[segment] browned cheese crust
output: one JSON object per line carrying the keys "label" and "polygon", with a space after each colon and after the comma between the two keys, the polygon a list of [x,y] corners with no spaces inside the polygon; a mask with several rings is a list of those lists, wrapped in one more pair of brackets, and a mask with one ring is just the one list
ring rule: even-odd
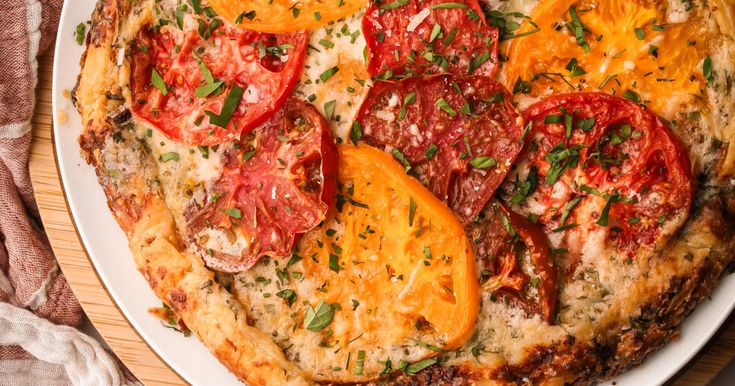
{"label": "browned cheese crust", "polygon": [[266,335],[247,324],[247,317],[233,296],[214,280],[214,274],[206,269],[202,261],[184,248],[175,226],[173,217],[163,201],[157,181],[156,165],[142,144],[126,131],[125,125],[131,115],[123,106],[125,86],[118,83],[125,68],[116,66],[120,37],[126,33],[120,30],[122,20],[127,17],[151,17],[143,11],[137,15],[130,15],[131,2],[122,0],[106,0],[98,2],[94,15],[86,52],[82,60],[82,71],[74,93],[75,103],[83,118],[84,131],[79,141],[88,163],[94,166],[107,196],[109,206],[127,237],[138,268],[159,298],[169,305],[220,361],[242,380],[252,385],[278,384],[283,385],[307,384],[297,367],[285,360],[280,350]]}

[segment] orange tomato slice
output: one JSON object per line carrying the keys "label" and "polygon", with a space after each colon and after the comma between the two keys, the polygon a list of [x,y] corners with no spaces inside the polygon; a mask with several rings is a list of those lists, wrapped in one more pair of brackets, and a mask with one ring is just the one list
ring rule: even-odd
{"label": "orange tomato slice", "polygon": [[328,23],[353,14],[366,5],[368,0],[209,0],[209,3],[219,15],[241,27],[262,32],[279,33],[316,28]]}
{"label": "orange tomato slice", "polygon": [[[337,198],[338,205],[320,232],[307,233],[299,244],[298,253],[303,256],[304,276],[317,285],[327,282],[334,283],[324,294],[324,300],[329,304],[338,303],[346,310],[354,298],[362,305],[353,312],[339,312],[335,314],[334,340],[349,346],[348,342],[360,333],[363,337],[353,345],[371,342],[388,350],[407,341],[419,340],[447,350],[461,346],[473,333],[479,307],[479,287],[472,248],[462,225],[453,213],[416,179],[406,174],[402,166],[387,153],[372,147],[344,145],[339,148],[339,179],[342,189]],[[305,299],[313,298],[316,288],[302,295]],[[417,323],[426,327],[420,331],[416,330]],[[348,351],[356,347],[343,347]]]}
{"label": "orange tomato slice", "polygon": [[[694,16],[677,23],[667,21],[665,5],[660,1],[628,0],[584,0],[568,1],[542,0],[534,9],[531,18],[540,30],[530,34],[535,28],[531,23],[525,23],[515,34],[530,33],[509,41],[507,48],[508,64],[503,68],[502,78],[507,88],[519,90],[519,79],[529,83],[531,96],[542,96],[553,93],[577,91],[603,91],[620,96],[626,94],[634,99],[638,95],[641,101],[658,114],[670,119],[675,118],[682,106],[695,105],[706,82],[702,75],[702,61],[706,55],[708,28],[704,21]],[[572,30],[572,6],[586,31],[584,36],[590,52],[578,43]]]}

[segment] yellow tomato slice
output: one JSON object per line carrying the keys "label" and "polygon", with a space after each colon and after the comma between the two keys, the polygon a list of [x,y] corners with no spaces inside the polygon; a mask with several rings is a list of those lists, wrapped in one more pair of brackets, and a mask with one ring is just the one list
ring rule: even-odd
{"label": "yellow tomato slice", "polygon": [[[452,349],[460,346],[472,335],[479,308],[478,281],[476,276],[473,252],[462,225],[450,210],[413,177],[408,176],[403,168],[388,154],[373,147],[344,145],[339,148],[339,174],[342,187],[337,208],[320,232],[308,233],[299,244],[299,254],[303,256],[304,276],[318,284],[325,282],[333,283],[324,295],[326,303],[340,303],[344,310],[355,298],[362,305],[353,312],[339,312],[335,314],[334,340],[347,343],[358,334],[364,335],[357,344],[371,342],[387,348],[400,346],[401,342],[421,340],[444,349]],[[417,332],[417,323],[424,327]],[[314,296],[305,294],[306,299]]]}
{"label": "yellow tomato slice", "polygon": [[209,4],[214,8],[217,13],[226,19],[244,28],[262,32],[279,33],[316,28],[354,13],[366,5],[368,0],[209,0]]}
{"label": "yellow tomato slice", "polygon": [[[676,23],[667,21],[665,2],[637,0],[584,0],[570,1],[542,0],[533,11],[531,18],[540,30],[510,41],[508,48],[508,64],[504,67],[502,77],[507,87],[513,90],[519,80],[531,83],[530,95],[541,96],[557,92],[586,91],[603,91],[622,96],[629,90],[628,96],[635,98],[635,94],[657,114],[670,118],[675,117],[684,105],[696,104],[706,81],[703,77],[701,63],[706,55],[708,30],[703,21],[693,16]],[[574,33],[568,26],[572,26],[571,6],[575,8],[579,19],[588,31],[584,35],[589,48],[589,53],[578,43]],[[536,29],[531,23],[525,23],[515,34],[520,34]],[[569,63],[576,59],[576,67]]]}

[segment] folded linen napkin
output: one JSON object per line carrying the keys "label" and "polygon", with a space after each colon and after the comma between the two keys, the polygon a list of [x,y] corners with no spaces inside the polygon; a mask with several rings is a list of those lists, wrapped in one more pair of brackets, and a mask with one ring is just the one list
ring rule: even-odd
{"label": "folded linen napkin", "polygon": [[37,80],[37,56],[45,50],[54,39],[63,0],[0,0],[0,106],[0,385],[122,385],[137,382],[119,363],[113,355],[102,348],[98,342],[75,329],[82,322],[83,312],[58,266],[43,230],[34,198],[28,170],[28,161],[31,142],[31,120],[34,104],[34,90]]}

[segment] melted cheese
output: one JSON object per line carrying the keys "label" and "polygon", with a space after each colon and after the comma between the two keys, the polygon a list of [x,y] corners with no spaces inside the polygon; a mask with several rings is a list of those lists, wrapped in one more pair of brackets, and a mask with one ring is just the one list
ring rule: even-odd
{"label": "melted cheese", "polygon": [[[363,10],[343,20],[330,24],[310,32],[310,46],[308,50],[303,73],[295,94],[318,107],[320,111],[328,120],[332,129],[337,137],[344,138],[347,134],[354,117],[368,91],[371,82],[363,55],[366,45],[365,39],[362,34],[361,23]],[[335,67],[339,69],[336,73],[323,82],[320,77],[327,71]],[[326,106],[330,102],[335,103],[332,116],[327,116]]]}
{"label": "melted cheese", "polygon": [[[383,368],[378,362],[390,357],[396,363],[400,360],[414,362],[436,355],[437,351],[458,348],[473,334],[479,304],[478,285],[473,254],[462,226],[450,210],[437,199],[386,153],[374,148],[343,146],[340,150],[340,179],[345,188],[342,193],[347,201],[340,212],[334,211],[323,227],[304,235],[296,253],[304,259],[286,269],[299,272],[298,279],[282,280],[283,273],[274,277],[270,264],[259,264],[254,270],[238,275],[238,293],[250,307],[256,325],[288,332],[288,343],[294,345],[287,354],[300,357],[302,368],[318,380],[343,380],[374,379]],[[321,300],[339,306],[331,323],[320,332],[306,330],[302,322],[304,306],[316,307]],[[281,298],[263,301],[258,277],[269,278],[268,285],[293,290],[297,301],[289,308]],[[367,352],[362,377],[354,377],[354,367],[346,368],[349,356],[353,358],[360,351]],[[268,312],[278,306],[281,313]],[[411,202],[416,204],[412,217]]]}

